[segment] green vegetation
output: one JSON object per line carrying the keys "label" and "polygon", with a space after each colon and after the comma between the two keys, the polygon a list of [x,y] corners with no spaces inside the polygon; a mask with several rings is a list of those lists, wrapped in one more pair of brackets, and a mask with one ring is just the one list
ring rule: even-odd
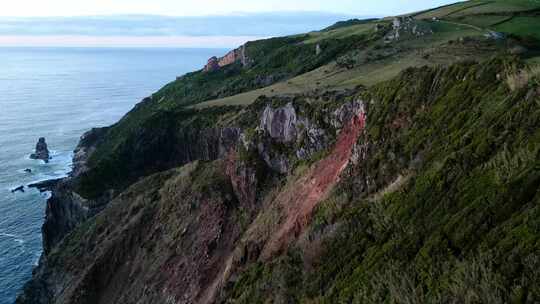
{"label": "green vegetation", "polygon": [[88,160],[88,164],[92,169],[79,176],[77,189],[78,193],[88,198],[97,198],[110,188],[120,192],[143,176],[169,169],[193,160],[192,155],[211,156],[212,151],[207,151],[205,144],[209,145],[202,136],[207,128],[215,127],[218,118],[238,109],[232,108],[215,108],[200,110],[181,109],[174,111],[159,111],[149,114],[139,121],[137,116],[127,116],[118,125],[111,128],[97,150]]}
{"label": "green vegetation", "polygon": [[349,27],[355,25],[359,25],[374,22],[375,22],[379,19],[361,19],[363,20],[357,19],[349,19],[351,20],[344,21],[340,21],[329,27],[321,31],[330,31],[342,28]]}
{"label": "green vegetation", "polygon": [[475,2],[479,5],[472,5],[466,9],[460,10],[451,14],[446,17],[456,17],[468,15],[484,14],[488,13],[492,14],[497,13],[513,13],[526,11],[540,8],[540,3],[534,0],[494,0],[489,1],[469,1],[475,4]]}
{"label": "green vegetation", "polygon": [[[285,299],[293,303],[532,303],[540,299],[537,268],[540,264],[540,147],[540,97],[526,97],[539,87],[534,83],[511,92],[504,81],[495,79],[497,74],[510,73],[521,64],[511,61],[496,59],[482,65],[466,63],[442,69],[423,68],[407,70],[394,80],[376,86],[362,97],[373,101],[368,110],[367,134],[362,142],[373,143],[363,164],[335,190],[335,195],[321,205],[313,223],[311,237],[315,238],[337,226],[339,230],[325,239],[325,252],[320,260],[289,275],[295,279],[283,288],[269,274],[284,269],[298,269],[298,265],[306,265],[309,252],[304,252],[301,261],[290,261],[288,266],[268,264],[259,272],[247,271],[234,286],[231,296],[241,304],[246,295],[262,295],[275,301],[283,296],[282,291],[294,291],[294,296]],[[407,172],[411,176],[401,188],[376,195],[398,175]],[[365,184],[378,185],[367,189]]]}
{"label": "green vegetation", "polygon": [[373,33],[378,23],[375,21],[371,21],[369,22],[363,22],[346,26],[342,26],[331,29],[328,29],[324,31],[316,32],[309,33],[309,38],[303,42],[307,44],[317,43],[325,40],[326,39],[343,39],[354,36],[359,35],[365,35]]}
{"label": "green vegetation", "polygon": [[516,35],[526,37],[531,37],[535,39],[540,41],[540,17],[515,17],[510,20],[506,22],[500,24],[494,27],[498,31],[515,34]]}
{"label": "green vegetation", "polygon": [[472,0],[445,6],[414,14],[412,15],[418,19],[430,19],[435,18],[439,19],[444,18],[454,18],[472,15],[491,14],[509,14],[538,9],[540,8],[540,3],[534,0]]}
{"label": "green vegetation", "polygon": [[[141,103],[115,125],[97,132],[86,144],[97,143],[86,172],[71,181],[76,192],[96,203],[112,200],[102,213],[78,227],[44,260],[47,264],[36,273],[36,285],[62,286],[61,296],[72,297],[73,303],[197,302],[217,296],[216,303],[449,303],[540,303],[540,66],[538,26],[539,1],[515,0],[472,0],[409,15],[395,40],[390,19],[342,21],[324,30],[300,35],[249,42],[246,46],[247,65],[238,62],[212,72],[197,71],[181,77]],[[267,106],[278,107],[292,103],[299,123],[294,125],[299,136],[294,142],[281,143],[259,128],[262,113]],[[347,120],[337,108],[350,101],[362,102],[368,117],[362,133],[349,133],[351,128],[336,130],[336,121]],[[322,164],[350,158],[339,177],[328,176],[329,181],[312,177]],[[338,183],[331,193],[311,193],[307,200],[294,194],[297,189],[317,190],[328,181]],[[339,134],[348,142],[333,146]],[[488,35],[493,30],[507,35]]]}

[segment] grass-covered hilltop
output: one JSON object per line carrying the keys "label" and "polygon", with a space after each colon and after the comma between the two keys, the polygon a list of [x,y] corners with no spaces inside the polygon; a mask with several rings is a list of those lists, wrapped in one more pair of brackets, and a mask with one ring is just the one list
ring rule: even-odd
{"label": "grass-covered hilltop", "polygon": [[211,58],[207,66],[179,78],[140,103],[115,125],[86,132],[75,152],[73,173],[54,187],[43,228],[44,254],[17,303],[95,304],[194,303],[540,303],[540,0],[473,0],[402,16],[379,19],[341,21],[326,29],[298,35],[249,42],[221,58]]}

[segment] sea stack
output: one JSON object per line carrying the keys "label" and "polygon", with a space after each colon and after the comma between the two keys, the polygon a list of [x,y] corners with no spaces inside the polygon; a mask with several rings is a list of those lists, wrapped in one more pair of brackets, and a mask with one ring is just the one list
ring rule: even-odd
{"label": "sea stack", "polygon": [[33,159],[37,159],[42,160],[47,163],[49,163],[48,162],[50,158],[49,151],[44,137],[40,137],[36,145],[35,152],[36,153],[31,154],[30,158]]}

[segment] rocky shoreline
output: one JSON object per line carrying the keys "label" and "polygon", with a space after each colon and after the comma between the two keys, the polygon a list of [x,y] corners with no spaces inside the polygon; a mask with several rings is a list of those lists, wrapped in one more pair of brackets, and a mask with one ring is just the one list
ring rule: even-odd
{"label": "rocky shoreline", "polygon": [[[357,101],[345,103],[328,116],[328,125],[333,131],[325,130],[297,111],[303,104],[288,97],[278,98],[283,106],[272,106],[277,100],[261,98],[258,106],[259,116],[256,123],[261,137],[253,138],[246,137],[245,130],[232,126],[198,130],[199,136],[188,136],[196,141],[183,143],[184,148],[179,147],[181,151],[190,147],[201,147],[194,153],[179,153],[177,167],[199,160],[208,161],[229,159],[232,151],[246,148],[260,157],[268,168],[276,173],[285,174],[290,171],[292,164],[286,159],[291,156],[283,154],[275,149],[275,144],[287,146],[300,145],[300,149],[293,157],[306,160],[319,151],[328,148],[333,140],[331,138],[363,109],[361,102]],[[47,200],[46,217],[42,229],[44,250],[38,266],[34,272],[33,279],[25,286],[24,291],[18,298],[17,303],[47,303],[56,296],[56,290],[69,281],[58,272],[51,276],[51,270],[54,266],[49,265],[48,256],[64,237],[79,225],[100,212],[110,203],[114,194],[109,190],[97,199],[92,200],[86,199],[74,191],[78,178],[88,170],[87,162],[101,139],[106,133],[106,129],[95,129],[82,136],[80,142],[74,152],[73,163],[73,171],[65,178],[37,183],[30,186],[45,191],[51,191],[53,195]],[[250,166],[242,165],[243,161],[237,160],[227,170],[230,174],[232,183],[237,191],[238,198],[250,206],[254,204],[258,171]],[[322,98],[342,100],[353,93],[353,91],[328,94]]]}
{"label": "rocky shoreline", "polygon": [[64,178],[48,180],[28,185],[29,188],[35,188],[42,192],[51,191],[51,197],[47,200],[45,218],[42,228],[43,250],[38,265],[33,272],[33,278],[44,278],[42,279],[33,279],[25,285],[22,292],[15,303],[50,303],[49,291],[51,287],[47,285],[46,281],[47,263],[47,255],[53,246],[78,225],[101,210],[100,208],[91,207],[87,205],[88,202],[73,192],[72,187],[73,179],[77,178],[85,169],[85,165],[97,140],[98,134],[103,134],[100,129],[93,129],[82,136],[74,152],[72,171]]}

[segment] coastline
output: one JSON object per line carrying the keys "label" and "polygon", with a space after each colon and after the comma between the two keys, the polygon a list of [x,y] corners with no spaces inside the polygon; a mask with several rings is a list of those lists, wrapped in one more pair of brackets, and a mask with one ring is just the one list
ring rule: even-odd
{"label": "coastline", "polygon": [[40,255],[39,262],[33,270],[33,276],[31,280],[27,282],[19,292],[17,298],[16,303],[28,301],[31,303],[48,303],[49,299],[47,295],[48,286],[44,286],[42,281],[38,282],[34,281],[35,273],[41,273],[47,269],[47,255],[52,247],[63,239],[64,236],[85,220],[99,212],[104,206],[93,204],[87,205],[88,201],[83,199],[73,191],[73,180],[85,171],[85,164],[92,152],[94,147],[98,140],[95,136],[103,135],[102,131],[108,128],[95,128],[86,132],[80,137],[79,141],[72,154],[71,164],[68,166],[72,169],[65,177],[29,184],[28,187],[35,188],[41,192],[51,192],[46,202],[45,218],[42,227],[42,241],[43,249]]}
{"label": "coastline", "polygon": [[[0,191],[3,198],[0,204],[2,215],[0,222],[0,232],[15,235],[25,243],[21,244],[8,237],[0,237],[0,244],[4,250],[0,254],[0,304],[12,304],[25,282],[30,279],[36,258],[33,253],[40,254],[42,245],[41,227],[45,216],[46,202],[51,193],[25,188],[25,193],[12,194],[11,190],[18,187],[66,177],[72,172],[73,149],[77,146],[80,136],[93,126],[107,126],[115,123],[145,96],[156,91],[179,75],[186,73],[202,65],[214,50],[152,49],[99,49],[64,49],[50,48],[45,51],[32,48],[19,48],[0,51],[0,57],[5,64],[0,81],[0,92],[2,96],[0,119]],[[47,164],[29,158],[39,136],[48,139],[53,159]],[[32,173],[24,172],[26,168],[32,169]]]}

